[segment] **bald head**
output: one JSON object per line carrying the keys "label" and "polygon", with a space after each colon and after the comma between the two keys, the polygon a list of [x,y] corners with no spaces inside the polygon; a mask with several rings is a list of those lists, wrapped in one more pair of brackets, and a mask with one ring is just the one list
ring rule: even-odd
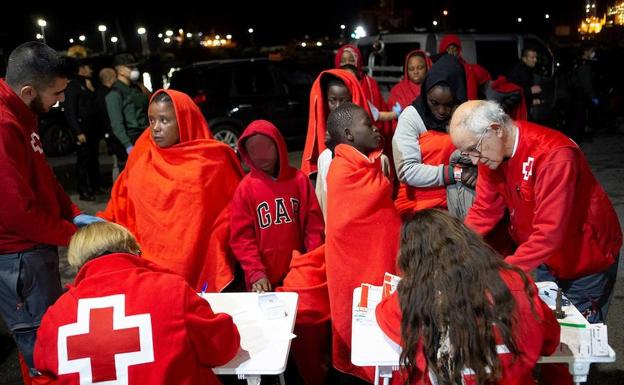
{"label": "bald head", "polygon": [[100,82],[106,87],[109,88],[115,83],[117,75],[116,71],[112,68],[107,67],[100,70],[99,75]]}
{"label": "bald head", "polygon": [[495,101],[473,100],[461,104],[454,113],[450,122],[449,131],[453,144],[462,152],[469,154],[473,163],[485,163],[491,168],[496,168],[502,161],[513,153],[513,147],[515,140],[515,127],[512,123],[510,118]]}

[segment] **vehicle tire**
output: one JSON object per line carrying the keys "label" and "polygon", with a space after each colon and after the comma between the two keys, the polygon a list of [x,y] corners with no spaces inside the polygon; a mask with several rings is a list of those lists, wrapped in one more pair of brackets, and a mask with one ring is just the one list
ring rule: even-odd
{"label": "vehicle tire", "polygon": [[227,124],[221,124],[212,129],[214,139],[218,140],[228,145],[236,151],[237,149],[237,143],[240,135],[239,130],[235,127],[231,125]]}
{"label": "vehicle tire", "polygon": [[62,156],[70,154],[74,149],[74,137],[68,128],[61,125],[52,125],[45,130],[41,139],[46,156]]}

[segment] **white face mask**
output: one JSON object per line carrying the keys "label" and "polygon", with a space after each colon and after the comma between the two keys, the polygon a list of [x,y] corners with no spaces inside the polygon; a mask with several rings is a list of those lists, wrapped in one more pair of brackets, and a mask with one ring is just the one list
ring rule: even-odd
{"label": "white face mask", "polygon": [[130,75],[130,79],[132,82],[136,82],[140,79],[140,75],[141,75],[139,70],[135,68],[133,70],[132,68]]}

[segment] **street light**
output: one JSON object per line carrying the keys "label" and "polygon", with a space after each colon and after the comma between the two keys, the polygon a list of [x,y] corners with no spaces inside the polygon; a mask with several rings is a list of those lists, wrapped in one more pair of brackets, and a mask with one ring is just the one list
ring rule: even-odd
{"label": "street light", "polygon": [[166,30],[165,34],[168,38],[169,37],[173,36],[173,31],[171,30]]}
{"label": "street light", "polygon": [[[149,47],[147,39],[146,28],[142,27],[137,28],[137,32],[140,38],[142,50],[142,54],[144,55],[148,55],[149,53]],[[162,34],[158,35],[162,37]]]}
{"label": "street light", "polygon": [[545,13],[545,19],[549,19],[550,17],[551,16],[547,13],[546,15]]}
{"label": "street light", "polygon": [[448,15],[448,11],[447,10],[443,10],[443,15],[446,16]]}
{"label": "street light", "polygon": [[84,42],[86,39],[85,35],[80,35],[79,37],[79,41]]}
{"label": "street light", "polygon": [[522,18],[520,17],[518,17],[517,20],[518,23],[522,23]]}
{"label": "street light", "polygon": [[253,34],[254,33],[254,29],[253,28],[249,28],[248,31],[249,34]]}
{"label": "street light", "polygon": [[45,34],[45,28],[47,25],[47,23],[45,19],[38,19],[37,22],[38,25],[41,29],[41,41],[42,39],[44,43],[46,43]]}
{"label": "street light", "polygon": [[70,44],[73,44],[74,43],[74,39],[72,38],[70,38],[69,41]]}
{"label": "street light", "polygon": [[435,20],[433,20],[433,24],[432,22],[433,26],[437,26],[438,24],[439,23]]}
{"label": "street light", "polygon": [[232,35],[231,34],[227,34],[226,37],[227,40],[231,40],[232,39]]}
{"label": "street light", "polygon": [[113,44],[113,51],[116,52],[117,50],[117,46],[118,38],[116,36],[112,36],[110,40]]}
{"label": "street light", "polygon": [[41,33],[37,33],[36,35],[36,39],[38,40],[42,40],[43,39],[43,35]]}
{"label": "street light", "polygon": [[98,28],[98,30],[101,34],[103,48],[103,52],[105,53],[107,52],[106,35],[107,28],[106,25],[99,25]]}
{"label": "street light", "polygon": [[346,29],[346,25],[342,24],[341,23],[340,28],[341,30],[345,30]]}

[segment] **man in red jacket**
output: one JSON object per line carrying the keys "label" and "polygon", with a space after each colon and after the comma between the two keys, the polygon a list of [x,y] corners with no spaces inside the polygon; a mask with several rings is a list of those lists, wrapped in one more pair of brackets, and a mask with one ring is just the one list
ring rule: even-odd
{"label": "man in red jacket", "polygon": [[592,322],[605,322],[617,271],[617,262],[622,241],[622,233],[617,215],[608,197],[593,175],[581,150],[573,141],[557,131],[524,121],[512,121],[495,102],[471,101],[459,106],[451,121],[450,132],[454,145],[469,156],[474,164],[479,164],[479,174],[476,191],[477,197],[466,218],[466,224],[482,235],[486,235],[508,210],[510,218],[509,232],[518,247],[512,255],[506,256],[506,261],[516,265],[528,272],[534,270],[537,281],[556,281],[576,307]]}
{"label": "man in red jacket", "polygon": [[9,56],[5,80],[0,80],[0,184],[2,191],[0,202],[0,314],[11,331],[19,349],[29,367],[33,367],[32,353],[37,329],[44,311],[62,294],[58,267],[59,259],[56,246],[67,245],[77,226],[93,221],[93,217],[82,215],[60,186],[46,161],[37,127],[37,114],[46,112],[55,104],[64,99],[64,92],[67,82],[61,59],[54,50],[42,43],[30,42],[17,47]]}

